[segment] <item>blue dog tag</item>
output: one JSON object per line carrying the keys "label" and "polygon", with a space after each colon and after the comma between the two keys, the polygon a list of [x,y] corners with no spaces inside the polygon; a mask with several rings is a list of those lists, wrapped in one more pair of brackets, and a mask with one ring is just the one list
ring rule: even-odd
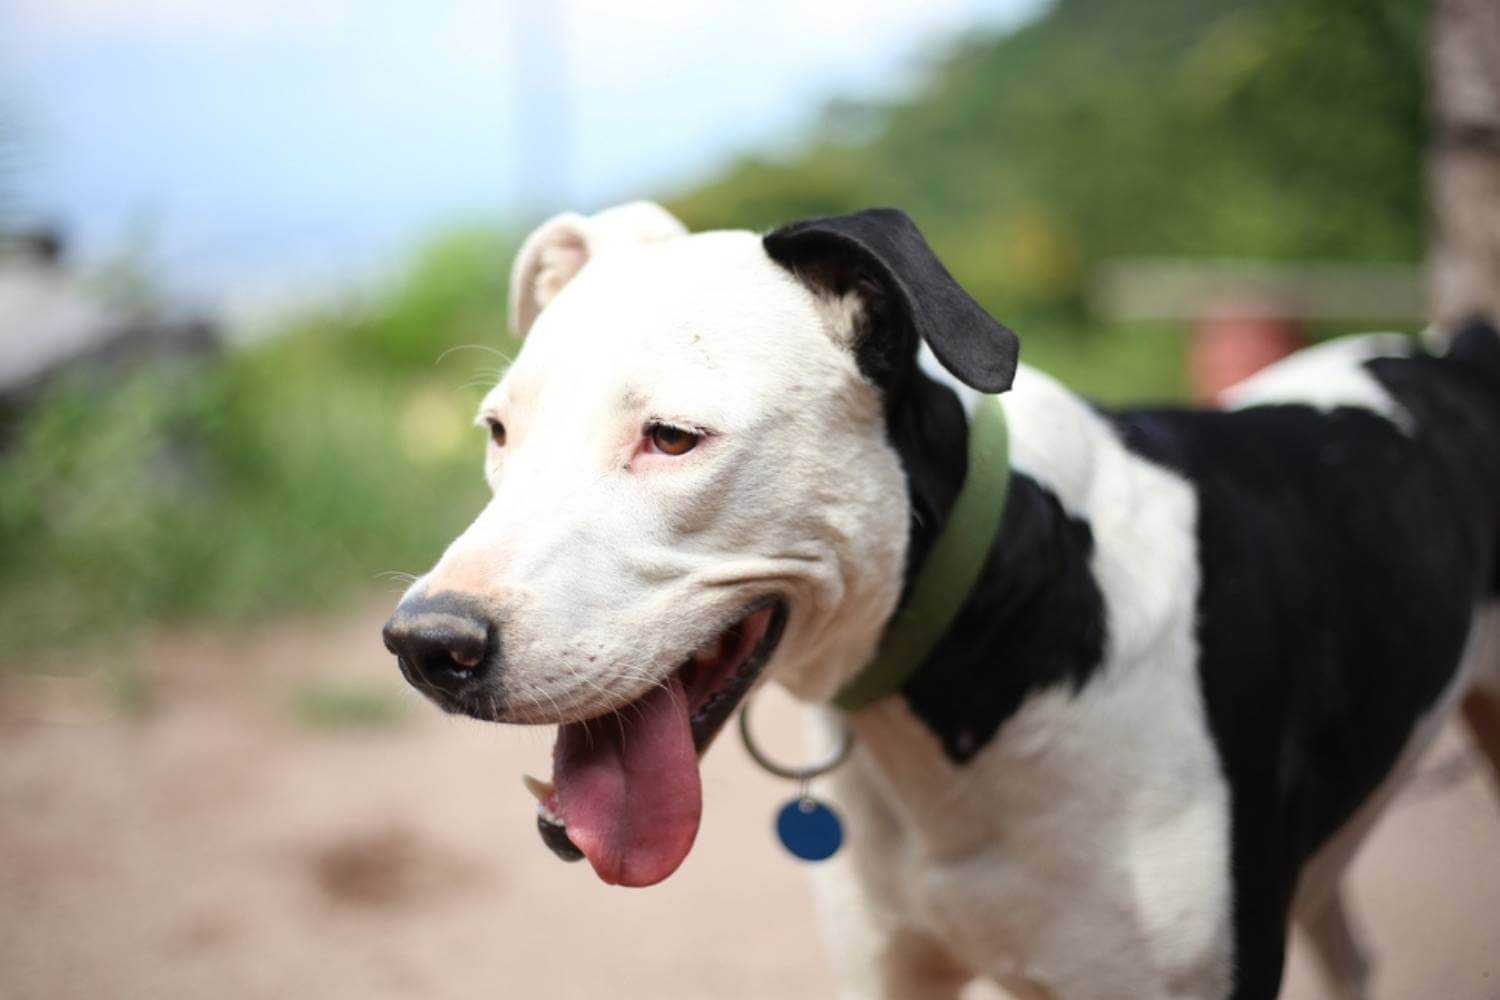
{"label": "blue dog tag", "polygon": [[822,861],[836,853],[842,844],[843,835],[841,822],[836,812],[828,805],[806,796],[801,796],[787,803],[779,812],[776,821],[776,830],[779,838],[788,851],[798,858],[808,861]]}

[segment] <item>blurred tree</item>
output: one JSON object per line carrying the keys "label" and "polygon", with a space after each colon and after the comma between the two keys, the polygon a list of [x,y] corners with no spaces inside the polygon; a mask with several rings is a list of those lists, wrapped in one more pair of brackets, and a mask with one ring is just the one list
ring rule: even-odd
{"label": "blurred tree", "polygon": [[935,65],[917,95],[881,106],[838,105],[804,153],[783,163],[746,159],[672,204],[693,227],[769,225],[795,217],[891,202],[910,210],[973,293],[1008,316],[1050,314],[1078,318],[1087,274],[1101,257],[1168,254],[1275,258],[1418,259],[1423,246],[1424,44],[1426,4],[1409,0],[1060,0],[1042,18],[1009,35],[969,37]]}

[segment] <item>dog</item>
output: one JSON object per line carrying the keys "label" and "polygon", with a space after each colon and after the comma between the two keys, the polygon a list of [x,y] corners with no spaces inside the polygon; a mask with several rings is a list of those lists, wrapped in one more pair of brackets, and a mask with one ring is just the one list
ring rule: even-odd
{"label": "dog", "polygon": [[[888,208],[794,223],[771,232],[690,233],[662,207],[638,201],[587,217],[564,213],[529,235],[514,262],[508,308],[523,349],[480,408],[492,501],[404,596],[383,633],[407,680],[444,709],[493,722],[559,725],[552,783],[533,779],[543,837],[564,858],[586,857],[604,882],[642,887],[668,877],[689,853],[702,811],[697,760],[753,685],[773,680],[810,705],[828,737],[848,726],[855,749],[827,783],[849,826],[848,849],[819,870],[829,936],[847,997],[952,998],[972,978],[988,978],[1017,998],[1274,998],[1292,920],[1302,923],[1343,996],[1361,995],[1364,963],[1343,915],[1339,876],[1398,783],[1460,702],[1492,764],[1500,768],[1500,337],[1479,321],[1432,354],[1397,336],[1353,337],[1306,350],[1236,386],[1223,410],[1103,410],[1018,362],[1019,340],[964,293],[905,214]],[[994,516],[985,534],[948,543],[976,574],[941,614],[942,632],[888,693],[846,711],[835,704],[875,658],[921,578],[968,483],[985,478],[967,451],[979,410],[1001,392],[1008,461],[1002,492],[976,501]]]}

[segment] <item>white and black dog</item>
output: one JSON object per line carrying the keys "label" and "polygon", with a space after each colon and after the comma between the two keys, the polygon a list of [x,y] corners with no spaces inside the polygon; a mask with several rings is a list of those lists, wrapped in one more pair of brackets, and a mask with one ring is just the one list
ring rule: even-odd
{"label": "white and black dog", "polygon": [[[906,216],[891,209],[799,222],[770,233],[689,233],[659,206],[639,202],[587,217],[561,215],[529,236],[513,268],[510,310],[524,349],[481,407],[493,500],[403,600],[383,633],[409,681],[447,710],[503,723],[559,724],[553,783],[535,781],[545,838],[563,856],[585,855],[605,882],[645,886],[671,875],[691,848],[702,808],[697,759],[753,683],[769,677],[857,736],[854,752],[830,783],[848,822],[850,849],[824,869],[827,921],[848,996],[953,997],[970,978],[988,977],[1019,998],[1274,998],[1279,987],[1290,920],[1300,920],[1348,995],[1359,995],[1360,963],[1339,905],[1338,876],[1402,773],[1464,698],[1471,721],[1500,720],[1500,342],[1478,323],[1434,357],[1401,337],[1353,338],[1306,351],[1242,384],[1228,410],[1101,410],[1017,361],[1018,341],[959,288]],[[1010,389],[1003,399],[1011,466],[998,531],[969,541],[983,556],[943,635],[893,694],[850,713],[829,704],[873,660],[970,476],[966,444],[981,395]],[[1480,732],[1497,764],[1500,733]]]}

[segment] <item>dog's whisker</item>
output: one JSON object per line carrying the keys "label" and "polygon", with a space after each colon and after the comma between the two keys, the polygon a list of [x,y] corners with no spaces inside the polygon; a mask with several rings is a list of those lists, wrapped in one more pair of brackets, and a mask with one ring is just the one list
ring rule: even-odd
{"label": "dog's whisker", "polygon": [[611,696],[610,692],[599,684],[585,672],[581,671],[573,660],[569,659],[564,661],[566,667],[572,676],[591,688],[605,700],[609,700]]}
{"label": "dog's whisker", "polygon": [[503,377],[505,370],[497,368],[495,369],[482,369],[476,372],[464,383],[458,388],[482,387],[492,385]]}
{"label": "dog's whisker", "polygon": [[434,365],[442,363],[448,356],[459,351],[468,350],[476,350],[494,354],[510,365],[514,361],[514,357],[490,345],[474,344],[463,344],[453,346],[441,352],[435,360]]}
{"label": "dog's whisker", "polygon": [[404,571],[394,570],[387,570],[375,574],[376,578],[386,580],[394,580],[403,581],[409,584],[414,583],[419,579],[419,575]]}
{"label": "dog's whisker", "polygon": [[542,693],[548,700],[552,706],[554,714],[557,718],[562,718],[562,713],[556,700],[549,691],[543,688]]}

